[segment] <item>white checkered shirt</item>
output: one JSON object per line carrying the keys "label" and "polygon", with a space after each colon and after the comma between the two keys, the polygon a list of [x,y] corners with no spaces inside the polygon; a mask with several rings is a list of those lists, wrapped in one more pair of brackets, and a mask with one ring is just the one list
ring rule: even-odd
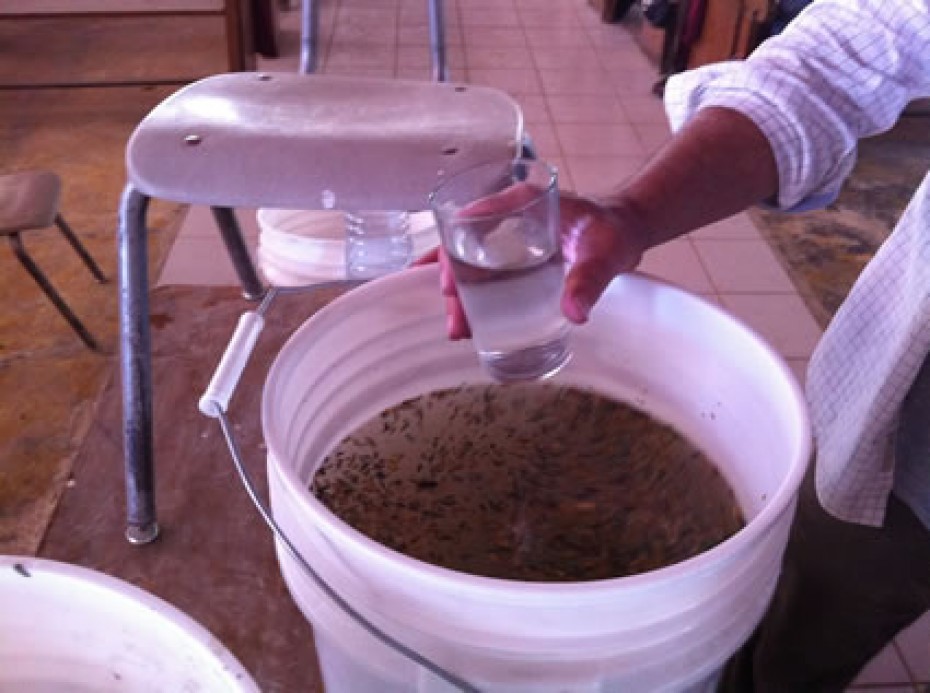
{"label": "white checkered shirt", "polygon": [[[930,96],[930,0],[815,0],[783,33],[764,42],[749,59],[706,66],[671,78],[666,86],[666,108],[673,128],[678,128],[701,107],[718,106],[734,108],[752,119],[771,142],[779,173],[778,207],[796,211],[825,205],[834,200],[855,162],[857,140],[891,129],[910,100]],[[882,523],[889,493],[895,482],[894,445],[901,404],[930,349],[930,178],[928,174],[895,229],[860,276],[825,333],[812,358],[808,373],[807,392],[818,451],[816,473],[818,496],[826,509],[843,520],[878,526]],[[930,523],[930,487],[917,514]],[[919,460],[930,467],[930,448]],[[925,425],[930,427],[930,411],[924,411]]]}

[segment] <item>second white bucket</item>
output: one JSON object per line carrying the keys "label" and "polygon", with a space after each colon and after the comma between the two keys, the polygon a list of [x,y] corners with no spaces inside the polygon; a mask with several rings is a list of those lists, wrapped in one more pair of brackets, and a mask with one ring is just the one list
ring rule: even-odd
{"label": "second white bucket", "polygon": [[230,651],[200,624],[166,601],[127,582],[95,570],[71,564],[25,556],[0,556],[0,693],[260,693],[259,687]]}
{"label": "second white bucket", "polygon": [[[266,280],[276,286],[301,286],[319,282],[344,279],[346,275],[345,217],[342,211],[267,209],[257,210],[256,217],[260,231],[256,255],[259,268]],[[432,211],[411,213],[409,230],[415,259],[438,245],[439,240]]]}
{"label": "second white bucket", "polygon": [[[376,280],[336,300],[303,325],[280,352],[265,383],[262,414],[273,514],[307,561],[359,612],[382,630],[483,691],[502,693],[712,691],[724,661],[746,640],[766,609],[775,585],[799,487],[810,455],[810,434],[802,393],[784,362],[754,334],[707,301],[638,274],[615,279],[587,325],[573,334],[573,360],[553,381],[589,387],[639,407],[676,427],[715,460],[732,486],[749,522],[741,532],[701,555],[663,569],[626,578],[580,583],[527,583],[478,577],[420,562],[367,539],[327,510],[307,489],[317,466],[338,440],[387,407],[428,391],[486,380],[470,343],[447,341],[436,267],[423,267]],[[380,642],[330,602],[286,551],[279,550],[280,567],[296,602],[312,624],[328,693],[453,691],[447,683]]]}

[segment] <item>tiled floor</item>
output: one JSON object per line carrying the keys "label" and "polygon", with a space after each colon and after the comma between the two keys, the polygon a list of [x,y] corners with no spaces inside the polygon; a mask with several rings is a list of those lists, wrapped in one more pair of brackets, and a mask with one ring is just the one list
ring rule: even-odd
{"label": "tiled floor", "polygon": [[[563,187],[582,193],[598,193],[630,176],[669,137],[661,102],[649,92],[658,74],[624,27],[603,24],[585,0],[445,0],[446,36],[451,79],[505,89],[520,103],[539,156],[558,166]],[[641,268],[713,299],[756,330],[780,352],[801,378],[820,331],[792,284],[749,217],[741,213],[648,253]],[[333,0],[321,3],[320,72],[429,80],[427,0]],[[162,284],[236,284],[223,250],[208,211],[195,207],[190,213],[159,279]],[[859,676],[856,689],[904,693],[921,689],[930,679],[930,618],[925,618],[897,637]],[[299,12],[295,10],[282,14],[282,59],[263,61],[262,70],[297,71]],[[260,234],[252,210],[238,210],[250,245],[254,248]]]}

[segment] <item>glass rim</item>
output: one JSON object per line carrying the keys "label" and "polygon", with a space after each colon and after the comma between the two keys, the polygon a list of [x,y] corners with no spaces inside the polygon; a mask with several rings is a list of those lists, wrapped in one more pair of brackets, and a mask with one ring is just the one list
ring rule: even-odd
{"label": "glass rim", "polygon": [[[493,166],[499,166],[505,162],[491,160],[468,167],[457,172],[440,183],[428,196],[428,203],[433,212],[438,215],[440,211],[436,198],[446,187],[461,177],[474,172],[482,168]],[[548,180],[544,188],[540,189],[543,196],[552,192],[558,186],[558,173],[556,167],[544,160],[524,157],[517,157],[506,162],[511,168],[520,163],[546,167],[548,175]],[[539,197],[522,205],[509,210],[505,213],[477,215],[467,217],[469,221],[482,221],[504,216],[509,216],[523,212],[539,202]]]}

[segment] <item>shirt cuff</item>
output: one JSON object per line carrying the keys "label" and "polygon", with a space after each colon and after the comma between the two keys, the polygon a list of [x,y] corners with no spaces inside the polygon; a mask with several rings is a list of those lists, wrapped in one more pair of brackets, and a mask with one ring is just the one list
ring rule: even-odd
{"label": "shirt cuff", "polygon": [[671,76],[667,82],[664,94],[666,113],[673,131],[677,131],[699,111],[709,107],[722,107],[738,111],[753,121],[769,142],[775,157],[779,180],[778,197],[764,206],[790,212],[806,211],[824,207],[835,201],[846,177],[851,170],[855,160],[854,154],[834,167],[833,175],[812,186],[810,171],[817,155],[812,149],[812,145],[804,140],[805,127],[777,95],[753,83],[754,77],[741,60],[708,65]]}

